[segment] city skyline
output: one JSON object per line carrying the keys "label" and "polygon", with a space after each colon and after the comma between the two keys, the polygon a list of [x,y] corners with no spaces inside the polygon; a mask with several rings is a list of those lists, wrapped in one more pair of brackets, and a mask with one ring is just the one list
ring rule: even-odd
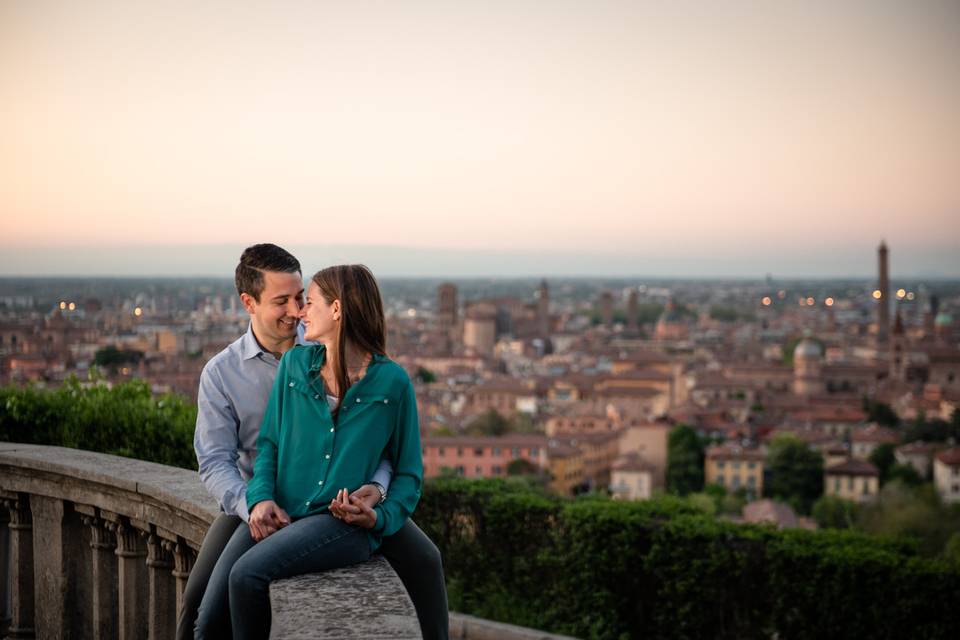
{"label": "city skyline", "polygon": [[952,111],[960,101],[960,5],[945,0],[916,4],[859,0],[843,4],[736,2],[721,6],[689,1],[658,5],[610,1],[594,3],[406,3],[402,6],[271,3],[145,6],[102,0],[75,6],[56,3],[5,3],[0,8],[0,217],[0,275],[221,275],[245,245],[270,240],[297,251],[308,270],[332,262],[363,262],[390,276],[615,275],[755,277],[847,277],[873,274],[873,251],[882,238],[890,245],[892,277],[960,277],[960,122]]}

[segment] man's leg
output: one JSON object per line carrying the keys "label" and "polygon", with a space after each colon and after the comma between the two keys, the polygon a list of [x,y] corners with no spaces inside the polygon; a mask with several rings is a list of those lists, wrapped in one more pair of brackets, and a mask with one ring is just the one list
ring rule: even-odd
{"label": "man's leg", "polygon": [[448,605],[441,555],[437,547],[419,528],[412,520],[408,519],[404,526],[396,534],[384,538],[378,551],[385,556],[402,581],[415,606],[424,640],[447,639],[449,632]]}
{"label": "man's leg", "polygon": [[215,565],[230,538],[242,521],[239,517],[220,513],[214,521],[205,536],[184,590],[182,607],[179,615],[176,636],[176,640],[192,640],[194,636],[194,627],[200,603]]}
{"label": "man's leg", "polygon": [[[297,520],[252,546],[235,562],[229,575],[229,611],[234,640],[247,640],[268,638],[270,633],[271,613],[269,594],[270,582],[277,579],[338,568],[367,560],[370,556],[370,547],[366,530],[343,522],[326,513],[322,513]],[[338,603],[318,603],[317,607],[324,607],[334,615],[338,610]],[[343,611],[348,616],[354,613],[346,602],[347,609]],[[205,616],[202,608],[201,619]],[[229,547],[224,556],[230,553]]]}

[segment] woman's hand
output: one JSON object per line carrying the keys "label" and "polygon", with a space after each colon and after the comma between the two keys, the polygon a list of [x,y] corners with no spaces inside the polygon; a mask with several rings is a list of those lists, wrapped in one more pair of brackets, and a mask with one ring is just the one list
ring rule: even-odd
{"label": "woman's hand", "polygon": [[347,489],[342,489],[331,503],[330,508],[331,514],[349,524],[368,529],[373,528],[377,520],[377,514],[372,507],[379,503],[380,494],[376,487],[368,484],[363,486],[352,494],[348,493]]}
{"label": "woman's hand", "polygon": [[251,536],[257,543],[278,530],[288,525],[291,521],[289,515],[272,500],[264,500],[256,504],[250,514],[248,524],[251,532]]}

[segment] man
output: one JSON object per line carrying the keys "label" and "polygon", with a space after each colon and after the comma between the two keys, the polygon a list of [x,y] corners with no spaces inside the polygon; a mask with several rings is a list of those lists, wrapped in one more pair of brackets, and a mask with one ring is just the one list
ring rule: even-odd
{"label": "man", "polygon": [[[219,556],[241,522],[250,522],[246,501],[246,482],[252,477],[256,442],[281,355],[302,341],[298,329],[298,317],[303,304],[303,285],[300,265],[294,256],[274,244],[258,244],[245,249],[235,272],[236,288],[251,321],[246,333],[206,363],[200,379],[197,423],[194,441],[201,479],[222,510],[207,532],[185,588],[177,632],[177,640],[192,639],[197,612],[211,574]],[[383,540],[380,550],[400,577],[415,606],[424,638],[448,638],[447,601],[439,550],[410,519],[399,532]],[[387,494],[392,468],[385,459],[369,483],[350,495],[364,506],[338,510],[337,516],[362,525],[365,514]],[[287,523],[281,513],[273,522],[273,531]]]}

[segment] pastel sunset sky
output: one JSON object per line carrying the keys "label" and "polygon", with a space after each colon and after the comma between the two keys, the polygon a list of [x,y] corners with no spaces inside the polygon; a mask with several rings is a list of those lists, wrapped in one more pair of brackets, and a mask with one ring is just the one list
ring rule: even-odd
{"label": "pastel sunset sky", "polygon": [[0,0],[0,274],[229,275],[243,245],[271,240],[323,261],[363,261],[389,275],[616,275],[847,276],[873,273],[876,244],[887,239],[894,273],[960,277],[960,2],[875,0],[690,2],[435,0],[395,2],[188,2]]}

